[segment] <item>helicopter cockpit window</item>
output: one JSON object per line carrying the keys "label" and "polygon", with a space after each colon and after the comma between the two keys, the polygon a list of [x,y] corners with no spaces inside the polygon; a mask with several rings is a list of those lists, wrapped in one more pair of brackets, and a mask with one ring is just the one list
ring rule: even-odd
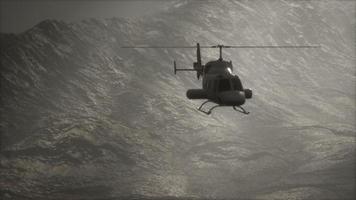
{"label": "helicopter cockpit window", "polygon": [[212,66],[208,64],[206,65],[205,66],[205,73],[209,72],[209,71],[211,67]]}
{"label": "helicopter cockpit window", "polygon": [[234,77],[233,79],[232,77],[233,89],[235,90],[242,91],[243,89],[242,83],[241,82],[239,78],[238,77]]}
{"label": "helicopter cockpit window", "polygon": [[231,87],[229,79],[221,79],[219,82],[219,90],[220,92],[227,91],[231,90]]}

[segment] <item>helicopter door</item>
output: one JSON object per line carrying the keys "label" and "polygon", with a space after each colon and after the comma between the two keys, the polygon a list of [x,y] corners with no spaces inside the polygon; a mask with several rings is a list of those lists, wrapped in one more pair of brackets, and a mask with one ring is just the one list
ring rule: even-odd
{"label": "helicopter door", "polygon": [[208,91],[212,91],[214,85],[214,81],[210,80],[208,80],[207,83],[207,89]]}
{"label": "helicopter door", "polygon": [[218,88],[218,92],[222,92],[231,90],[232,89],[231,84],[229,79],[223,78],[225,79],[220,79],[219,82]]}

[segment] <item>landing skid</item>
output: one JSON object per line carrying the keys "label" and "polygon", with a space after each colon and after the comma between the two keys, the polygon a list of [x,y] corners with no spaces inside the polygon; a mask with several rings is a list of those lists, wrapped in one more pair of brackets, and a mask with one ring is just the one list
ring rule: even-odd
{"label": "landing skid", "polygon": [[242,106],[233,106],[233,109],[241,113],[248,115],[250,112],[246,111]]}
{"label": "landing skid", "polygon": [[[208,101],[203,102],[199,107],[197,110],[207,115],[210,115],[215,108],[223,106],[224,105],[220,105],[218,104],[212,107],[207,111],[206,111],[202,109],[204,105],[208,103],[208,102],[212,102],[210,100],[206,100]],[[238,111],[239,112],[247,115],[248,114],[250,113],[248,112],[241,106],[232,106],[234,110]]]}
{"label": "landing skid", "polygon": [[216,105],[212,107],[207,111],[206,111],[202,109],[205,104],[212,101],[208,100],[204,102],[203,102],[198,109],[198,111],[199,111],[205,114],[210,115],[213,109],[214,109],[220,106],[221,105]]}

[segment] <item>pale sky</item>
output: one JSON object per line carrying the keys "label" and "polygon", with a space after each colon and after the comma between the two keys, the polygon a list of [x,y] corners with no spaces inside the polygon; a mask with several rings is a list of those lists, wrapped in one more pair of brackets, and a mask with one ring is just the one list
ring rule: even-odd
{"label": "pale sky", "polygon": [[66,21],[76,21],[87,18],[102,18],[121,17],[140,16],[149,15],[160,11],[167,7],[168,3],[173,1],[155,0],[136,0],[132,1],[126,0],[52,0],[0,0],[0,32],[10,33],[8,32],[18,33],[26,30],[45,19],[58,19]]}

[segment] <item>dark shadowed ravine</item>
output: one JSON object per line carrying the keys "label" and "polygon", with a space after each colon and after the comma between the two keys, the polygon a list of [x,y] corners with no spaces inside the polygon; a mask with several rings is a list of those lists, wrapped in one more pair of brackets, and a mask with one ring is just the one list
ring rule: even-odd
{"label": "dark shadowed ravine", "polygon": [[[47,19],[21,34],[1,34],[1,112],[0,199],[51,199],[55,200],[104,199],[285,199],[355,199],[355,118],[356,114],[355,95],[356,79],[355,56],[355,2],[351,1],[179,1],[168,10],[146,18],[114,18],[102,20],[89,19],[74,23]],[[186,89],[200,87],[200,82],[190,73],[173,74],[173,59],[183,67],[191,67],[196,51],[187,49],[121,49],[127,45],[194,45],[198,42],[205,45],[227,44],[238,45],[302,45],[321,44],[321,49],[232,49],[224,50],[224,58],[233,60],[234,68],[247,88],[252,88],[254,96],[245,106],[252,114],[244,116],[228,108],[217,108],[210,117],[195,111],[200,102],[188,100],[185,96]],[[218,51],[203,49],[202,54],[204,62],[218,57]]]}

